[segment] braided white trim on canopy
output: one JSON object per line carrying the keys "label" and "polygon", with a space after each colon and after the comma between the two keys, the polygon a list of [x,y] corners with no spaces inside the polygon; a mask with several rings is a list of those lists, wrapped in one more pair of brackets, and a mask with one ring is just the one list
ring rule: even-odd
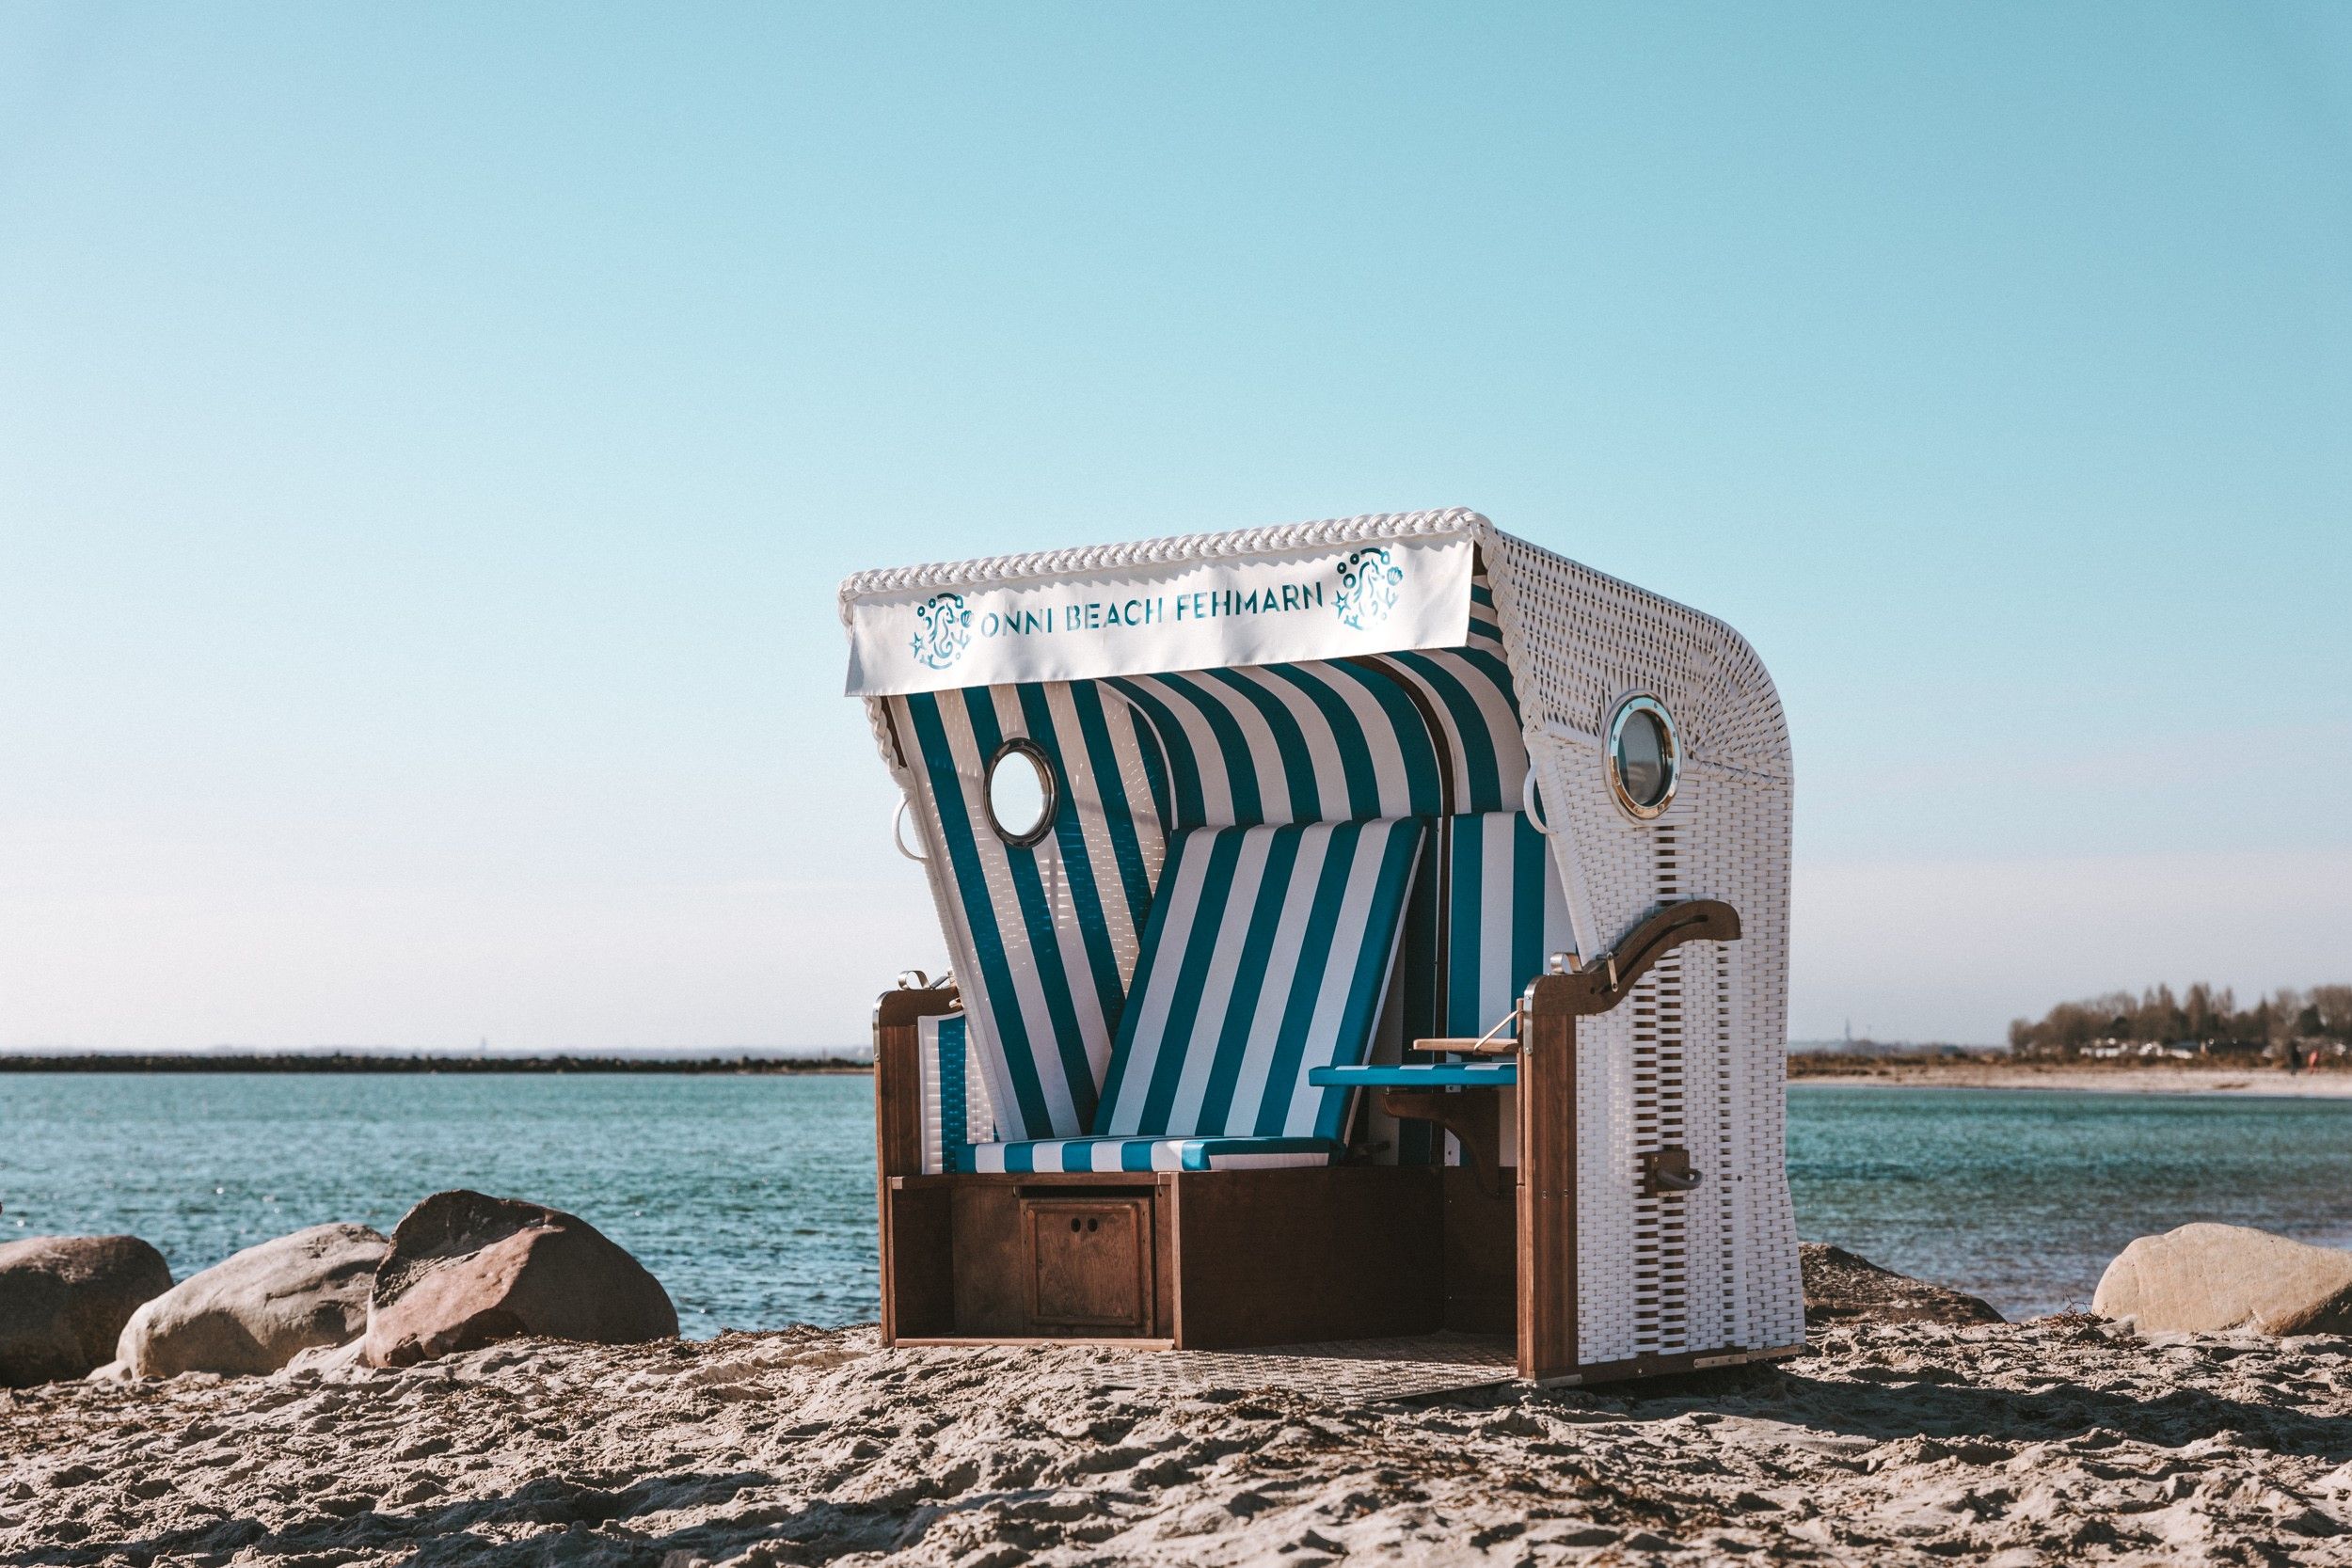
{"label": "braided white trim on canopy", "polygon": [[846,578],[838,593],[843,625],[849,625],[850,603],[859,598],[912,589],[992,587],[1141,565],[1184,564],[1374,540],[1460,534],[1493,535],[1493,526],[1476,512],[1459,508],[1420,513],[1370,515],[1350,518],[1210,533],[1170,536],[1130,543],[1078,547],[868,571]]}

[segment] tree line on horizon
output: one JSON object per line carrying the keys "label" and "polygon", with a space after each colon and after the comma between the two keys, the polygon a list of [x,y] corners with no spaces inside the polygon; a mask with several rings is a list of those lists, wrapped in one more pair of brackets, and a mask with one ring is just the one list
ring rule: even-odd
{"label": "tree line on horizon", "polygon": [[2058,1005],[2039,1021],[2014,1020],[2008,1032],[2011,1052],[2018,1055],[2075,1056],[2090,1049],[2121,1046],[2191,1047],[2202,1054],[2283,1054],[2298,1044],[2306,1056],[2320,1051],[2342,1055],[2352,1043],[2352,985],[2319,985],[2301,991],[2286,987],[2241,1010],[2232,989],[2197,982],[2177,996],[2168,984],[2149,988],[2136,997],[2125,990]]}

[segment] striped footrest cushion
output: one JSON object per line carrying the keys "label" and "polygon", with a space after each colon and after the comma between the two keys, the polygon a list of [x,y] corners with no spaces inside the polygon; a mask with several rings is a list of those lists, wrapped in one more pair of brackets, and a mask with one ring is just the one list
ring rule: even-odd
{"label": "striped footrest cushion", "polygon": [[1262,1137],[1129,1138],[1104,1137],[967,1145],[954,1150],[957,1170],[971,1172],[1085,1172],[1173,1170],[1190,1171],[1324,1165],[1332,1163],[1340,1145],[1314,1138]]}

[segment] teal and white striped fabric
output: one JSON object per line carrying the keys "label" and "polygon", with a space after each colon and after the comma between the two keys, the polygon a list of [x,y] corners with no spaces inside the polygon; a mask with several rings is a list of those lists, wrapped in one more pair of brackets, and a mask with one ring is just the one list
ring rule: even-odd
{"label": "teal and white striped fabric", "polygon": [[[1547,842],[1520,812],[1507,811],[1456,816],[1438,822],[1411,891],[1399,956],[1400,1045],[1423,1037],[1477,1037],[1512,1011],[1526,984],[1541,972],[1549,954],[1574,947],[1565,899]],[[1391,1133],[1397,1163],[1414,1165],[1444,1160],[1451,1139],[1440,1141],[1427,1122],[1405,1121]],[[1400,1053],[1395,1060],[1431,1061]]]}
{"label": "teal and white striped fabric", "polygon": [[970,1050],[966,1017],[959,1014],[927,1016],[917,1021],[917,1062],[923,1142],[921,1169],[929,1175],[966,1167],[970,1146],[994,1139],[993,1115],[977,1052]]}
{"label": "teal and white striped fabric", "polygon": [[1310,1069],[1363,1060],[1394,962],[1402,913],[1425,830],[1417,818],[1184,830],[1173,837],[1098,1114],[1100,1133],[1090,1138],[975,1145],[961,1157],[978,1171],[1196,1170],[1327,1164],[1342,1149],[1349,1091],[1311,1086]]}
{"label": "teal and white striped fabric", "polygon": [[1486,580],[1482,573],[1473,582],[1469,641],[1460,648],[1398,653],[1370,657],[1124,677],[1104,681],[1133,703],[1157,749],[1147,760],[1159,818],[1168,829],[1441,815],[1510,809],[1518,803],[1528,765],[1518,710]]}
{"label": "teal and white striped fabric", "polygon": [[[890,699],[892,721],[923,783],[920,802],[944,862],[956,970],[1001,1136],[1015,1141],[1075,1139],[1092,1130],[1169,833],[1184,829],[1392,818],[1506,810],[1518,801],[1528,764],[1488,585],[1482,574],[1473,584],[1470,639],[1462,647],[1349,660],[943,692]],[[1027,849],[1006,845],[985,825],[983,769],[1000,743],[1014,735],[1036,739],[1054,762],[1062,800],[1050,836]]]}
{"label": "teal and white striped fabric", "polygon": [[[1526,985],[1541,973],[1549,954],[1573,947],[1565,895],[1546,840],[1518,811],[1455,816],[1438,825],[1452,847],[1448,893],[1445,1008],[1434,1033],[1448,1037],[1478,1037],[1513,1010]],[[1408,952],[1407,962],[1436,962],[1434,951],[1423,957]]]}
{"label": "teal and white striped fabric", "polygon": [[1265,1137],[1336,1141],[1343,1137],[1348,1091],[1310,1086],[1311,1069],[1363,1060],[1393,966],[1402,911],[1425,828],[1418,819],[1187,830],[1173,838],[1098,1112],[1098,1135],[1119,1139]]}
{"label": "teal and white striped fabric", "polygon": [[[935,846],[945,855],[958,935],[956,974],[1001,1132],[1022,1139],[1083,1136],[1091,1121],[1163,851],[1164,835],[1151,804],[1144,742],[1124,702],[1089,682],[918,694],[893,700],[893,717],[924,779]],[[1032,847],[1009,846],[986,825],[985,766],[1005,739],[1018,735],[1035,740],[1053,761],[1060,797],[1052,832]]]}
{"label": "teal and white striped fabric", "polygon": [[1439,816],[1452,812],[1503,809],[1517,802],[1527,767],[1517,713],[1501,658],[1465,649],[1397,654],[1341,663],[1318,662],[1126,677],[1103,682],[1134,703],[1159,749],[1153,786],[1162,819],[1176,828]]}

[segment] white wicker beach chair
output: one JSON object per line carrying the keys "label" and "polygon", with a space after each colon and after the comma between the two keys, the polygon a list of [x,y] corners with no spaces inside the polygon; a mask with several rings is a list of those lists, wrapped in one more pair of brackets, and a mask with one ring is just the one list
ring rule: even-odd
{"label": "white wicker beach chair", "polygon": [[[1107,1338],[1207,1348],[1450,1330],[1515,1334],[1523,1376],[1599,1379],[1788,1353],[1803,1343],[1801,1280],[1781,1148],[1790,765],[1777,694],[1746,643],[1724,625],[1501,533],[1475,513],[1391,515],[864,574],[842,586],[851,676],[902,796],[901,849],[925,863],[955,975],[886,992],[876,1015],[885,1339]],[[1022,781],[1039,797],[1024,814],[1002,792]]]}

